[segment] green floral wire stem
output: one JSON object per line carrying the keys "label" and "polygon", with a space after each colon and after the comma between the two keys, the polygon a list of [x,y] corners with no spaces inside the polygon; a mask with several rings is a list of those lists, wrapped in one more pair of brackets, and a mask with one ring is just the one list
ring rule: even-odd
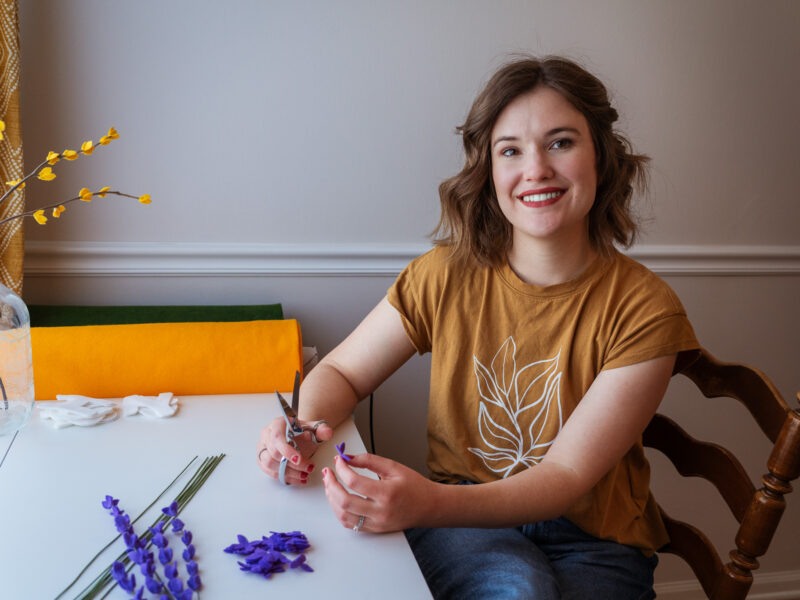
{"label": "green floral wire stem", "polygon": [[[215,457],[207,457],[189,481],[175,498],[179,507],[177,513],[178,515],[202,486],[225,455],[221,454]],[[96,598],[109,584],[113,585],[99,598],[105,598],[117,585],[111,576],[110,565],[102,571],[100,575],[77,596],[75,600],[85,600]],[[124,564],[129,572],[133,567],[127,553],[123,552],[115,559]],[[154,528],[158,523],[163,521],[168,526],[173,518],[162,514],[151,524]],[[148,549],[151,544],[152,532],[149,528],[140,538],[145,542]],[[167,593],[174,598],[167,588]]]}
{"label": "green floral wire stem", "polygon": [[[115,542],[122,536],[118,534],[99,551],[90,560],[70,583],[56,596],[54,600],[58,600],[68,592],[98,558]],[[180,472],[162,491],[131,523],[133,525],[163,497],[166,493],[189,468],[193,462],[197,460],[198,456],[194,456]]]}
{"label": "green floral wire stem", "polygon": [[[183,510],[210,476],[213,471],[225,456],[224,452],[218,456],[206,457],[192,477],[174,499],[178,504],[178,515]],[[117,586],[110,575],[110,564],[74,598],[77,600],[87,600],[99,597],[104,598]],[[99,552],[90,561],[77,577],[54,600],[59,600],[77,581],[89,567],[119,536],[117,536]],[[148,511],[185,472],[197,457],[195,457],[167,487],[132,523],[138,521],[141,516]],[[127,554],[123,552],[115,559],[127,566],[129,571],[133,566]],[[151,527],[155,527],[159,522],[165,521],[168,526],[173,518],[162,514],[157,517]],[[147,543],[148,548],[151,544],[152,533],[149,528],[140,538]],[[114,584],[100,596],[110,583]]]}
{"label": "green floral wire stem", "polygon": [[[179,514],[202,486],[225,455],[221,454],[215,457],[207,457],[189,481],[175,498],[179,508],[176,514]],[[110,583],[111,587],[99,598],[105,598],[117,585],[111,576],[109,566],[75,598],[81,600],[96,598]],[[131,570],[133,566],[126,552],[123,552],[116,560],[122,563],[128,567],[127,572]],[[153,522],[152,527],[163,521],[167,527],[174,517],[162,514]],[[152,531],[149,529],[139,538],[145,541],[148,549],[151,545]],[[175,599],[167,587],[167,593]]]}

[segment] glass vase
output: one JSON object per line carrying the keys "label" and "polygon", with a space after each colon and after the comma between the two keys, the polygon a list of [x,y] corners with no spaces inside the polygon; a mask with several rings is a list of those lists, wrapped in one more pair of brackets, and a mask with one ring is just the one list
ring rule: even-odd
{"label": "glass vase", "polygon": [[19,296],[0,283],[0,436],[15,432],[26,424],[30,417],[34,404],[34,392],[29,313],[25,304]]}

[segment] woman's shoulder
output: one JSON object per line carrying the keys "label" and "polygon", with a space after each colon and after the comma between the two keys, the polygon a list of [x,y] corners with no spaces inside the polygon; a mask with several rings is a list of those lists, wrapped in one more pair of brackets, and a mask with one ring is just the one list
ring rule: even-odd
{"label": "woman's shoulder", "polygon": [[450,245],[437,245],[423,254],[413,259],[406,268],[406,270],[412,270],[418,273],[424,273],[427,275],[446,275],[457,272],[463,275],[481,268],[476,261],[470,260],[458,260],[455,255]]}
{"label": "woman's shoulder", "polygon": [[647,298],[664,302],[683,313],[684,309],[677,295],[667,282],[645,265],[616,250],[605,276],[603,279],[610,284],[625,290],[629,296],[638,296],[642,299]]}

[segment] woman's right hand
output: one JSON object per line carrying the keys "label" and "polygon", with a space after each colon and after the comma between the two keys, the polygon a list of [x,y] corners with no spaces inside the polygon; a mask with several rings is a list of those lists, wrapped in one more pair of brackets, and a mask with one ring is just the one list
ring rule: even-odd
{"label": "woman's right hand", "polygon": [[[284,479],[286,484],[307,484],[308,475],[314,470],[314,464],[310,460],[318,446],[312,439],[311,430],[315,423],[298,420],[298,424],[303,427],[304,433],[294,438],[297,448],[286,442],[286,420],[279,416],[262,429],[258,444],[258,464],[262,471],[278,480],[281,458],[286,457],[287,461]],[[319,442],[330,440],[333,435],[333,430],[325,421],[317,427],[315,435]]]}

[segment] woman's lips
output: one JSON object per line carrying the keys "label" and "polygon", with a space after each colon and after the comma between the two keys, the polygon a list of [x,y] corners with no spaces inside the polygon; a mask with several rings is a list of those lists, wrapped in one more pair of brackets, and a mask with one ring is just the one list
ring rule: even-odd
{"label": "woman's lips", "polygon": [[517,197],[524,205],[538,208],[548,206],[557,202],[564,194],[566,190],[559,188],[543,188],[524,192]]}

